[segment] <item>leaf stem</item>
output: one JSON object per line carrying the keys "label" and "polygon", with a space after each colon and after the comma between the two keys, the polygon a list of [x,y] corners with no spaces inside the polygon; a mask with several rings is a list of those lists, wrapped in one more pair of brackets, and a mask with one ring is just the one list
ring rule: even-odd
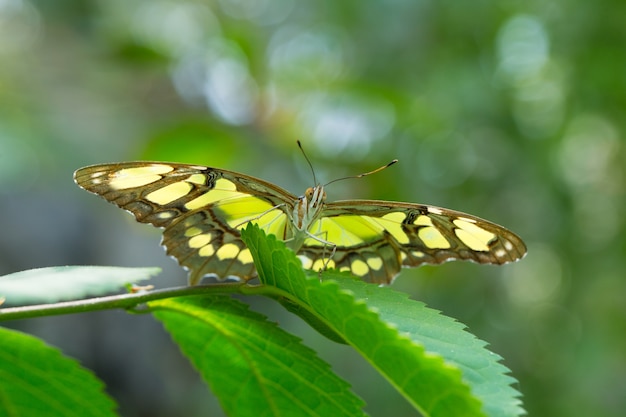
{"label": "leaf stem", "polygon": [[4,308],[0,308],[0,321],[4,321],[37,317],[79,313],[111,309],[131,309],[149,301],[166,298],[182,296],[210,294],[230,294],[234,293],[249,294],[261,294],[265,292],[264,286],[241,283],[221,283],[204,285],[174,287],[156,290],[91,298],[46,304]]}

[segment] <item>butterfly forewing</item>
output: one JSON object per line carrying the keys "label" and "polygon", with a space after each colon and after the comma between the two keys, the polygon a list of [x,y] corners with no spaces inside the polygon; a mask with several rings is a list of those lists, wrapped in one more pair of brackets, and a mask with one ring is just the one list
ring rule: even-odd
{"label": "butterfly forewing", "polygon": [[138,221],[165,228],[162,242],[168,253],[178,260],[180,264],[190,270],[190,283],[196,284],[206,275],[214,275],[221,278],[232,276],[247,280],[257,276],[250,253],[240,238],[240,230],[251,220],[267,232],[284,239],[289,237],[288,219],[285,210],[290,210],[296,197],[274,185],[254,178],[228,171],[199,166],[153,162],[130,162],[119,164],[99,165],[82,168],[75,173],[75,181],[79,186],[106,199],[133,214]]}

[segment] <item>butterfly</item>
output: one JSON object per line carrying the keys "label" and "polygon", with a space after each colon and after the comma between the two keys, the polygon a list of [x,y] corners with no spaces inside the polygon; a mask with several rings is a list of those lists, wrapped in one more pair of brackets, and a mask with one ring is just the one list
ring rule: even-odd
{"label": "butterfly", "polygon": [[503,264],[521,259],[526,254],[526,245],[516,234],[499,225],[462,212],[421,204],[368,200],[351,200],[327,202],[323,184],[308,188],[302,196],[296,196],[276,185],[254,177],[231,171],[190,164],[139,161],[96,165],[80,168],[74,174],[74,180],[81,188],[100,196],[133,214],[137,221],[164,228],[162,243],[168,253],[189,271],[189,285],[197,285],[206,275],[222,279],[233,277],[247,282],[257,276],[251,255],[241,238],[240,231],[249,223],[255,223],[268,234],[273,234],[297,254],[305,268],[315,270],[331,268],[350,272],[366,281],[376,283],[390,283],[404,267],[416,267],[423,264],[438,264],[451,260],[469,260],[485,264]]}

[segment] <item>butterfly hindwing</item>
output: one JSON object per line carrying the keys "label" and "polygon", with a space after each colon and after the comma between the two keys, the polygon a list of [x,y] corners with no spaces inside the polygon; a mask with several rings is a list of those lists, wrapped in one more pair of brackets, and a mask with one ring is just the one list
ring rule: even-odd
{"label": "butterfly hindwing", "polygon": [[237,173],[200,166],[154,162],[129,162],[125,163],[92,166],[77,170],[75,180],[82,188],[99,195],[133,214],[138,221],[165,228],[162,242],[170,255],[177,259],[180,264],[190,270],[190,283],[198,283],[203,276],[210,274],[223,278],[231,275],[247,280],[257,275],[250,254],[240,237],[240,229],[252,220],[266,231],[285,239],[289,230],[285,211],[296,197],[272,184]]}

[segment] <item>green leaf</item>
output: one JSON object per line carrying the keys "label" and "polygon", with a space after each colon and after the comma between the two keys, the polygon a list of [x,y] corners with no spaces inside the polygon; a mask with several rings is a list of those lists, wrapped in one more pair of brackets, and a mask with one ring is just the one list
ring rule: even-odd
{"label": "green leaf", "polygon": [[321,282],[317,273],[307,279],[297,258],[272,236],[266,238],[256,228],[249,226],[242,234],[256,262],[261,281],[268,285],[273,285],[284,291],[284,297],[308,312],[308,322],[317,321],[321,325],[355,348],[377,369],[425,416],[502,416],[516,416],[521,414],[517,392],[510,387],[513,378],[505,375],[507,369],[497,362],[500,358],[484,349],[485,344],[463,330],[463,325],[392,290],[359,281],[341,274],[332,275],[337,281],[330,280]]}
{"label": "green leaf", "polygon": [[363,402],[350,391],[348,384],[335,375],[327,364],[317,357],[313,351],[302,345],[299,339],[285,332],[259,314],[248,310],[248,306],[227,296],[199,296],[175,298],[150,302],[148,306],[155,310],[154,315],[160,320],[218,397],[226,413],[231,417],[260,416],[363,416]]}
{"label": "green leaf", "polygon": [[511,386],[516,380],[507,374],[511,371],[500,363],[501,357],[485,349],[486,343],[465,330],[465,325],[451,318],[443,315],[438,311],[427,307],[423,303],[409,299],[408,294],[396,291],[388,287],[379,287],[330,271],[323,276],[339,281],[342,288],[351,292],[355,299],[365,301],[369,308],[377,311],[381,319],[415,342],[424,346],[427,352],[433,352],[443,357],[447,363],[453,364],[462,371],[464,380],[469,383],[475,396],[482,401],[484,412],[490,416],[518,416],[524,413],[519,399],[520,393]]}
{"label": "green leaf", "polygon": [[133,268],[86,266],[62,266],[35,269],[14,273],[0,277],[0,296],[6,298],[7,304],[36,304],[56,302],[66,300],[83,298],[87,296],[96,296],[116,291],[128,284],[132,284],[148,279],[160,272],[160,268]]}
{"label": "green leaf", "polygon": [[81,367],[75,360],[65,357],[56,349],[46,345],[39,339],[16,331],[0,328],[0,417],[17,416],[75,417],[96,416],[101,417],[116,416],[114,401],[103,392],[103,384],[89,371]]}

